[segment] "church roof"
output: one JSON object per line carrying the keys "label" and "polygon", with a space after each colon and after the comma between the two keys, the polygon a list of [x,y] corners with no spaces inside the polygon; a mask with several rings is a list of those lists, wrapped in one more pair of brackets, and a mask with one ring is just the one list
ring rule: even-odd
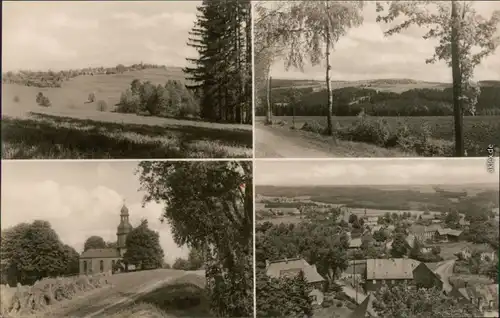
{"label": "church roof", "polygon": [[106,248],[104,249],[90,249],[86,251],[85,251],[81,254],[80,258],[121,258],[121,256],[118,250],[119,249],[110,248]]}

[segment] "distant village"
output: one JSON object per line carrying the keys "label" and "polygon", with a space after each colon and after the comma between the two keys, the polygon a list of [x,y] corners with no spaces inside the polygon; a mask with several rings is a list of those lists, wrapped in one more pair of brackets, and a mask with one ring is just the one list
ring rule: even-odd
{"label": "distant village", "polygon": [[[374,297],[373,293],[382,287],[404,281],[412,285],[425,285],[429,287],[437,287],[447,295],[472,304],[486,317],[498,317],[498,286],[493,279],[489,279],[485,268],[495,269],[498,263],[497,251],[490,244],[470,242],[465,236],[471,224],[465,215],[460,213],[445,213],[429,211],[387,211],[345,207],[341,205],[319,203],[300,198],[268,197],[256,196],[256,223],[261,224],[268,222],[273,224],[306,222],[322,214],[328,215],[333,209],[337,209],[339,216],[336,221],[344,228],[349,239],[348,253],[349,257],[348,266],[338,277],[337,282],[342,287],[343,291],[355,304],[349,317],[356,318],[377,316],[372,306]],[[319,274],[316,265],[309,264],[301,255],[295,258],[266,260],[265,272],[269,277],[280,278],[302,271],[312,290],[310,294],[313,304],[320,307],[326,298],[322,286],[326,279]],[[498,222],[498,208],[494,208],[489,222]],[[304,204],[294,206],[298,201]]]}

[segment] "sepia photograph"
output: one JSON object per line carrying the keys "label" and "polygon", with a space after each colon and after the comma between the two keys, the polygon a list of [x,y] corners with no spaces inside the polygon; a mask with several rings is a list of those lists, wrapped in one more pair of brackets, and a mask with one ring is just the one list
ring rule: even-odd
{"label": "sepia photograph", "polygon": [[166,161],[4,161],[2,166],[0,273],[0,316],[6,318],[105,317],[118,318],[151,317],[253,317],[254,310],[253,229],[253,189],[251,161],[170,162]]}
{"label": "sepia photograph", "polygon": [[255,156],[261,158],[399,157],[486,157],[490,149],[500,145],[500,11],[499,1],[254,1],[255,131]]}
{"label": "sepia photograph", "polygon": [[368,159],[277,161],[258,160],[255,165],[255,215],[256,301],[257,317],[324,317],[349,318],[372,317],[416,318],[429,317],[498,317],[499,183],[498,172],[499,160],[488,161],[482,158],[400,158],[396,159]]}
{"label": "sepia photograph", "polygon": [[251,8],[250,1],[220,1],[4,1],[2,7],[2,159],[86,159],[249,158],[253,155],[252,113],[252,67]]}

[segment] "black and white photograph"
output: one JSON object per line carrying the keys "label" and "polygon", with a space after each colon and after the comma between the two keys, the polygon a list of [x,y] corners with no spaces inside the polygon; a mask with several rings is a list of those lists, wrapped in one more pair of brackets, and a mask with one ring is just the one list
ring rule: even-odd
{"label": "black and white photograph", "polygon": [[255,156],[261,158],[403,157],[486,157],[490,150],[500,145],[500,19],[500,1],[254,1],[255,131]]}
{"label": "black and white photograph", "polygon": [[499,159],[487,162],[484,158],[399,158],[395,159],[279,160],[258,160],[255,164],[255,198],[256,317],[327,317],[331,318],[390,317],[398,318],[409,317],[498,317],[499,184],[498,171]]}
{"label": "black and white photograph", "polygon": [[225,1],[3,1],[2,7],[2,159],[86,159],[249,158],[253,155],[252,119],[252,65],[251,8],[250,1],[229,0]]}
{"label": "black and white photograph", "polygon": [[253,317],[254,310],[253,241],[253,189],[251,161],[186,161],[180,162],[158,161],[3,161],[2,166],[0,273],[1,285],[0,317],[9,318],[109,317],[114,318],[161,317]]}

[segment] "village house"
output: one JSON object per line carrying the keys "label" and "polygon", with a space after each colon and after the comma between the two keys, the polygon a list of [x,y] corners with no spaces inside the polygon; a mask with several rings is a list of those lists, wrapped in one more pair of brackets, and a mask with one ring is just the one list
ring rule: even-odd
{"label": "village house", "polygon": [[356,249],[361,248],[362,243],[362,239],[360,238],[351,238],[349,242],[349,249]]}
{"label": "village house", "polygon": [[476,252],[480,253],[480,259],[483,261],[491,261],[495,259],[497,255],[496,254],[492,247],[491,247],[487,244],[484,244],[480,245],[476,245],[473,247],[466,247],[462,249],[459,253],[459,254],[461,258],[466,260],[470,258],[474,252]]}
{"label": "village house", "polygon": [[442,283],[439,277],[428,267],[423,263],[412,259],[402,258],[397,259],[370,259],[366,260],[366,277],[365,288],[366,292],[373,292],[378,290],[384,285],[391,285],[397,283],[406,281],[408,284],[429,288],[436,286],[442,289]]}
{"label": "village house", "polygon": [[357,282],[361,282],[365,273],[366,273],[366,262],[365,258],[360,260],[350,260],[349,259],[347,268],[343,271],[341,275],[341,279],[348,280],[356,281]]}
{"label": "village house", "polygon": [[417,224],[413,224],[407,229],[407,233],[413,235],[418,239],[423,242],[424,242],[429,239],[433,239],[437,230],[443,228],[438,224],[432,224],[428,226],[421,225]]}
{"label": "village house", "polygon": [[364,225],[370,227],[378,225],[378,221],[379,217],[377,216],[366,216],[362,219],[364,219]]}
{"label": "village house", "polygon": [[450,241],[455,242],[459,240],[460,239],[463,232],[462,230],[456,230],[448,228],[438,228],[436,232],[434,238],[435,240],[443,242],[448,242]]}
{"label": "village house", "polygon": [[375,296],[371,293],[369,293],[360,305],[356,307],[352,313],[347,317],[350,318],[357,318],[374,317],[378,317],[378,316],[373,307],[373,303],[375,299]]}
{"label": "village house", "polygon": [[453,288],[449,295],[456,298],[460,301],[466,301],[471,303],[475,305],[480,312],[486,317],[498,317],[498,313],[499,303],[498,299],[499,284],[491,284],[489,285],[484,285],[466,286],[462,288]]}
{"label": "village house", "polygon": [[292,277],[298,275],[302,271],[306,280],[312,288],[312,290],[309,295],[313,304],[321,305],[324,299],[324,295],[322,291],[325,279],[318,273],[315,265],[310,265],[308,262],[301,258],[296,258],[286,259],[281,260],[271,261],[266,261],[266,273],[269,277],[276,278]]}
{"label": "village house", "polygon": [[117,248],[89,249],[82,253],[79,259],[79,268],[80,275],[84,275],[107,272],[112,272],[116,263],[122,259],[126,251],[126,239],[132,228],[132,226],[129,221],[129,217],[128,208],[124,205],[123,205],[120,212],[120,222],[117,229]]}

